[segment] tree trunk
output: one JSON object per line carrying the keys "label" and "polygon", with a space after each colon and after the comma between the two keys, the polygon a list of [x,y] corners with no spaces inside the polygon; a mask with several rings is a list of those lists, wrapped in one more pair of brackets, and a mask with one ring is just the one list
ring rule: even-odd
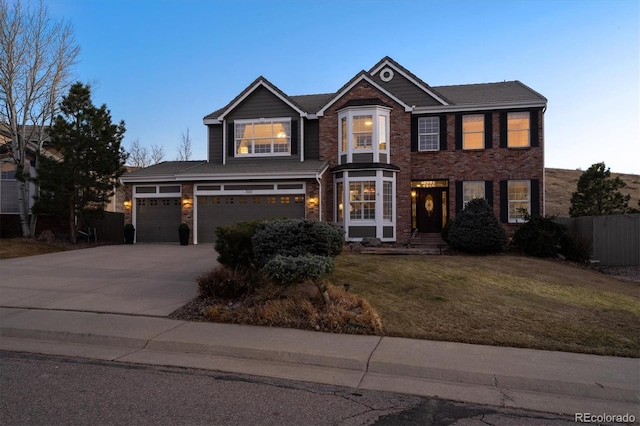
{"label": "tree trunk", "polygon": [[19,212],[22,235],[24,238],[28,238],[32,237],[30,224],[29,221],[29,204],[28,187],[28,183],[20,180],[17,181],[18,193],[18,200]]}

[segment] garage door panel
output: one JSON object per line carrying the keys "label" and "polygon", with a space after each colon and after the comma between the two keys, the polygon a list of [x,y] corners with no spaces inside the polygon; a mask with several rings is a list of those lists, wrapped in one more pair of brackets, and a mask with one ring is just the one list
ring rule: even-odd
{"label": "garage door panel", "polygon": [[211,243],[216,241],[215,230],[217,226],[224,226],[243,221],[283,217],[294,218],[305,218],[304,195],[257,195],[255,196],[198,196],[198,243]]}
{"label": "garage door panel", "polygon": [[138,199],[136,205],[136,242],[179,242],[178,227],[181,222],[181,211],[180,198],[146,198],[142,199]]}

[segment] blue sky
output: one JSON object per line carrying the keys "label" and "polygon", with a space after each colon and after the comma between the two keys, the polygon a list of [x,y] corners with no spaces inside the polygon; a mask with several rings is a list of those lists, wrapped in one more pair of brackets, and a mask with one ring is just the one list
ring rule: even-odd
{"label": "blue sky", "polygon": [[106,103],[115,119],[126,121],[125,149],[136,138],[144,145],[164,145],[165,160],[175,160],[182,133],[189,128],[193,144],[193,159],[206,159],[206,130],[201,118],[226,104],[261,74],[289,95],[334,92],[362,69],[368,70],[386,54],[432,86],[520,80],[549,99],[545,117],[546,167],[585,169],[602,160],[615,172],[640,174],[640,2],[635,0],[581,1],[490,1],[324,0],[320,1],[88,0],[46,0],[51,17],[71,21],[81,51],[75,71],[78,80],[93,85],[94,104]]}

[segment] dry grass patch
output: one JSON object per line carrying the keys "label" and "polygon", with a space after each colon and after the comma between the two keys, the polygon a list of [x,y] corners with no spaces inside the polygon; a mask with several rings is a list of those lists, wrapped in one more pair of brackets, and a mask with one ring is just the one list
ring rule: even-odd
{"label": "dry grass patch", "polygon": [[385,326],[385,335],[492,345],[521,347],[623,356],[640,357],[640,287],[637,283],[621,281],[586,268],[557,261],[509,255],[481,256],[384,256],[344,254],[336,258],[336,269],[331,278],[334,283],[349,282],[353,292],[365,298],[379,313]]}
{"label": "dry grass patch", "polygon": [[[207,284],[205,288],[208,295],[191,302],[200,306],[205,320],[216,322],[304,329],[328,332],[356,334],[382,334],[382,323],[379,316],[369,303],[361,297],[329,285],[330,304],[325,304],[313,283],[303,283],[293,287],[286,288],[262,282],[257,286],[233,295],[226,290],[229,276],[234,277],[238,273],[221,270],[220,268],[198,277],[202,296],[203,283]],[[184,317],[185,313],[193,310],[194,306],[187,305],[186,310],[171,317]],[[220,278],[224,278],[223,285],[211,286],[211,280],[217,280],[220,284]],[[216,292],[210,291],[213,287],[224,290]]]}
{"label": "dry grass patch", "polygon": [[13,239],[0,239],[0,259],[5,259],[39,255],[68,250],[69,248],[61,244],[51,244],[35,241],[37,240],[22,238],[17,238]]}

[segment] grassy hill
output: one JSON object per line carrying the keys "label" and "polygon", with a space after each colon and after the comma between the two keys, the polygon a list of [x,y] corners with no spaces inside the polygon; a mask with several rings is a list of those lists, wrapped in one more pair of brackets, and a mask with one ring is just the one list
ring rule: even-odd
{"label": "grassy hill", "polygon": [[[563,169],[545,168],[546,180],[545,190],[546,208],[545,215],[553,215],[561,217],[568,217],[572,193],[576,191],[578,181],[583,172],[579,170],[569,170]],[[612,177],[619,177],[625,182],[627,186],[619,191],[625,194],[631,194],[631,199],[628,206],[637,208],[640,197],[640,175],[612,173]]]}

